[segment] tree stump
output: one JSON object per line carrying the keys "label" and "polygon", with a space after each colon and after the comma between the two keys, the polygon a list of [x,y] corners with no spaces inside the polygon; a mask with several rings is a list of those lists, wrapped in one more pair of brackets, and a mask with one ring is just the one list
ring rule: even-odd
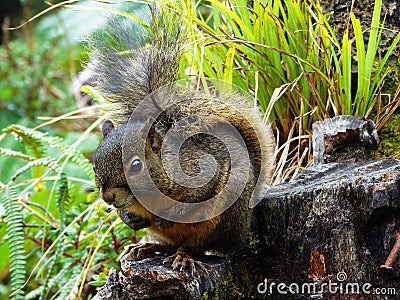
{"label": "tree stump", "polygon": [[338,116],[333,118],[327,119],[322,122],[315,122],[312,127],[313,134],[312,139],[314,165],[351,159],[362,160],[368,159],[371,150],[376,150],[379,141],[375,125],[371,120],[366,120],[360,117],[344,116]]}
{"label": "tree stump", "polygon": [[[361,286],[365,283],[377,288],[396,288],[399,293],[400,282],[394,278],[399,276],[400,265],[396,262],[392,271],[379,268],[384,263],[395,242],[394,234],[400,225],[400,161],[392,159],[382,159],[382,160],[361,164],[352,164],[347,161],[339,163],[323,164],[308,169],[295,182],[282,184],[271,189],[255,211],[257,223],[254,230],[258,230],[259,244],[269,264],[276,265],[274,270],[265,270],[264,276],[276,282],[294,283],[316,282],[320,284],[330,281],[338,283],[355,283]],[[326,290],[324,299],[339,297],[336,299],[368,299],[369,294],[353,295],[336,293],[331,295]],[[344,276],[345,280],[341,281],[335,276]],[[377,296],[372,299],[382,299]]]}
{"label": "tree stump", "polygon": [[216,289],[215,288],[231,272],[230,263],[226,260],[222,258],[211,256],[202,260],[206,268],[210,270],[209,273],[201,272],[197,271],[194,277],[187,272],[174,271],[162,264],[165,257],[157,256],[157,257],[135,262],[128,262],[121,265],[122,271],[118,273],[115,269],[111,270],[108,276],[106,285],[102,287],[94,299],[111,299],[115,300],[132,299],[199,299],[203,296],[207,295],[209,297],[215,296]]}

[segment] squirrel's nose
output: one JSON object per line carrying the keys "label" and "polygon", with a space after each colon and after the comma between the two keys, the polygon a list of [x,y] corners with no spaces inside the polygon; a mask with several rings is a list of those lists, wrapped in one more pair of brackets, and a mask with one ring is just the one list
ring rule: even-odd
{"label": "squirrel's nose", "polygon": [[110,192],[106,190],[102,190],[101,193],[101,197],[105,202],[109,204],[113,204],[115,202],[116,194],[112,192]]}

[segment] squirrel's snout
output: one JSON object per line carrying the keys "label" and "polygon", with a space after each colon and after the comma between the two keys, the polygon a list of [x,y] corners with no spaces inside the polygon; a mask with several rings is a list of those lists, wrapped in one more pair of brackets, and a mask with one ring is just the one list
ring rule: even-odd
{"label": "squirrel's snout", "polygon": [[111,204],[115,203],[116,198],[116,194],[112,192],[101,190],[101,197],[106,203]]}

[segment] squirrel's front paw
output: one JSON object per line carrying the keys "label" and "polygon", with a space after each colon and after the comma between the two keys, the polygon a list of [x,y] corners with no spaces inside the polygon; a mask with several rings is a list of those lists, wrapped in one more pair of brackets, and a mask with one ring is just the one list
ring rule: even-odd
{"label": "squirrel's front paw", "polygon": [[204,266],[202,262],[194,260],[188,251],[183,248],[179,248],[176,253],[164,259],[163,263],[166,264],[171,264],[172,268],[175,270],[184,271],[186,268],[193,276],[195,272],[196,271],[196,267],[200,270],[205,272],[208,273],[208,269]]}
{"label": "squirrel's front paw", "polygon": [[171,251],[171,247],[167,245],[156,244],[150,243],[146,243],[144,244],[132,244],[125,247],[124,251],[120,256],[120,260],[123,261],[135,261],[142,260],[146,258],[150,258],[155,256],[155,252],[160,252],[162,253]]}

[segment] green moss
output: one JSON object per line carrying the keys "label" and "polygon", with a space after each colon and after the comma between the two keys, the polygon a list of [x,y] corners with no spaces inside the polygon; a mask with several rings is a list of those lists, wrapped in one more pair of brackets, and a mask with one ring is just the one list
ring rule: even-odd
{"label": "green moss", "polygon": [[[389,94],[393,96],[395,94],[398,87],[400,83],[400,70],[399,65],[400,61],[400,57],[395,55],[393,55],[389,58],[388,63],[388,70],[387,68],[388,75],[386,76],[382,90],[382,94]],[[379,60],[377,60],[375,65],[374,67],[378,68],[379,66]]]}
{"label": "green moss", "polygon": [[212,300],[227,299],[239,299],[243,298],[243,295],[240,290],[236,285],[232,275],[229,275],[226,280],[225,280],[220,284],[216,287],[215,292],[211,299],[210,297],[207,293],[203,294],[201,299],[203,300],[214,299]]}
{"label": "green moss", "polygon": [[380,143],[378,149],[374,154],[378,157],[386,157],[395,155],[400,153],[400,114],[394,114],[385,125],[379,133]]}

